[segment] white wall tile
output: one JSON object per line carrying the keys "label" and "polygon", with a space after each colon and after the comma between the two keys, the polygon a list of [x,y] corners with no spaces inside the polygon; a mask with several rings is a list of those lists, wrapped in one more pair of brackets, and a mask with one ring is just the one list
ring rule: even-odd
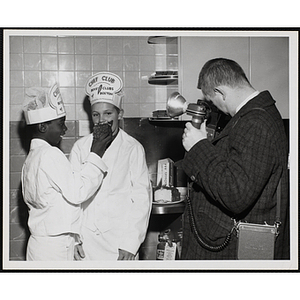
{"label": "white wall tile", "polygon": [[82,104],[86,96],[85,91],[83,85],[82,86],[75,89],[76,104]]}
{"label": "white wall tile", "polygon": [[23,53],[23,37],[21,36],[12,36],[9,38],[10,44],[10,53]]}
{"label": "white wall tile", "polygon": [[22,71],[11,71],[10,74],[10,86],[13,87],[22,87],[24,84],[24,72]]}
{"label": "white wall tile", "polygon": [[75,53],[75,47],[74,38],[72,37],[59,37],[58,40],[58,53],[72,54]]}
{"label": "white wall tile", "polygon": [[[10,76],[12,92],[11,98],[12,104],[18,102],[24,87],[37,86],[49,87],[57,81],[63,93],[64,102],[69,105],[68,110],[73,112],[68,116],[76,119],[87,119],[86,112],[82,110],[85,97],[84,86],[88,77],[100,71],[110,71],[120,76],[124,83],[126,114],[132,117],[144,116],[148,114],[147,109],[151,110],[158,103],[164,102],[167,96],[168,87],[151,85],[148,84],[148,77],[158,69],[164,69],[168,67],[174,69],[178,68],[177,48],[173,46],[147,44],[148,36],[121,36],[117,37],[93,36],[67,36],[63,37],[53,36],[15,36],[10,38],[10,65],[11,71]],[[18,118],[18,113],[13,113],[12,118]],[[74,109],[70,108],[74,104]]]}
{"label": "white wall tile", "polygon": [[91,70],[91,56],[89,55],[76,55],[75,58],[75,64],[76,70]]}
{"label": "white wall tile", "polygon": [[156,51],[156,47],[157,45],[152,44],[148,44],[147,42],[148,38],[147,36],[143,37],[139,37],[139,55],[152,56],[154,56]]}
{"label": "white wall tile", "polygon": [[123,78],[124,85],[126,88],[129,87],[133,87],[138,88],[139,84],[139,72],[135,71],[133,72],[125,72],[125,78]]}
{"label": "white wall tile", "polygon": [[24,83],[25,87],[33,87],[33,86],[37,87],[41,86],[41,72],[39,71],[25,71],[24,74]]}
{"label": "white wall tile", "polygon": [[106,55],[107,53],[107,38],[105,37],[92,37],[91,40],[91,50],[92,54],[99,54]]}
{"label": "white wall tile", "polygon": [[60,90],[62,97],[64,103],[67,104],[73,104],[75,106],[76,101],[75,96],[75,92],[74,88],[60,88]]}
{"label": "white wall tile", "polygon": [[41,58],[40,54],[24,54],[24,69],[27,70],[40,70],[41,68]]}
{"label": "white wall tile", "polygon": [[105,55],[92,55],[92,69],[94,73],[101,71],[106,70],[108,69],[107,56]]}
{"label": "white wall tile", "polygon": [[10,105],[10,120],[19,121],[22,119],[22,105]]}
{"label": "white wall tile", "polygon": [[40,37],[32,36],[25,36],[24,39],[24,52],[27,53],[40,53],[41,48],[41,44]]}
{"label": "white wall tile", "polygon": [[57,37],[41,37],[41,52],[44,53],[57,53],[58,46],[57,41]]}
{"label": "white wall tile", "polygon": [[75,53],[78,54],[90,54],[91,52],[91,38],[89,37],[76,37],[75,40]]}
{"label": "white wall tile", "polygon": [[74,70],[75,68],[75,56],[73,55],[66,54],[62,54],[58,56],[59,68],[59,70]]}
{"label": "white wall tile", "polygon": [[60,83],[58,77],[58,72],[56,71],[42,71],[41,75],[42,79],[41,77],[42,86],[45,87],[49,87],[53,85],[56,81],[60,86]]}
{"label": "white wall tile", "polygon": [[60,71],[59,74],[59,84],[62,88],[64,86],[66,87],[75,86],[75,79],[74,72],[64,71]]}
{"label": "white wall tile", "polygon": [[24,88],[11,88],[10,91],[10,104],[13,105],[22,105],[24,100],[25,93],[24,92]]}
{"label": "white wall tile", "polygon": [[110,37],[107,39],[108,53],[110,55],[122,55],[123,51],[123,45],[122,38],[120,37]]}
{"label": "white wall tile", "polygon": [[84,108],[83,103],[79,104],[76,104],[76,120],[89,120],[89,117],[85,109]]}
{"label": "white wall tile", "polygon": [[75,106],[71,104],[65,104],[64,107],[65,105],[66,115],[66,120],[70,121],[71,120],[75,120],[76,115]]}
{"label": "white wall tile", "polygon": [[90,71],[79,71],[75,73],[76,79],[76,86],[78,87],[82,87],[84,88],[86,83],[88,79],[92,74]]}
{"label": "white wall tile", "polygon": [[10,70],[22,70],[24,69],[23,54],[11,54],[10,57]]}
{"label": "white wall tile", "polygon": [[57,70],[58,66],[58,58],[56,54],[43,54],[42,57],[42,70]]}
{"label": "white wall tile", "polygon": [[109,55],[108,58],[108,67],[109,71],[122,71],[123,69],[123,57],[119,55],[115,55],[113,56]]}
{"label": "white wall tile", "polygon": [[124,70],[127,71],[138,71],[139,69],[139,61],[138,56],[123,56],[123,60]]}
{"label": "white wall tile", "polygon": [[139,41],[137,37],[124,37],[123,40],[123,54],[126,55],[138,55],[139,53]]}
{"label": "white wall tile", "polygon": [[137,104],[130,104],[124,103],[123,107],[124,109],[124,117],[139,117],[140,115],[140,110],[138,102]]}

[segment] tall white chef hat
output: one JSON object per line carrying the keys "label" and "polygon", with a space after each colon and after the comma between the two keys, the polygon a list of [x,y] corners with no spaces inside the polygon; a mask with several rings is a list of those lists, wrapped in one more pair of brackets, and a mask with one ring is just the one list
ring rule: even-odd
{"label": "tall white chef hat", "polygon": [[85,91],[89,98],[92,105],[99,102],[104,102],[112,104],[121,110],[121,106],[123,95],[124,97],[123,90],[123,83],[121,78],[117,75],[113,73],[109,72],[99,72],[88,79],[85,86]]}
{"label": "tall white chef hat", "polygon": [[27,125],[35,124],[57,119],[66,115],[66,113],[63,102],[61,94],[56,82],[50,89],[48,89],[37,87],[31,87],[26,90],[25,99],[23,106],[23,109]]}

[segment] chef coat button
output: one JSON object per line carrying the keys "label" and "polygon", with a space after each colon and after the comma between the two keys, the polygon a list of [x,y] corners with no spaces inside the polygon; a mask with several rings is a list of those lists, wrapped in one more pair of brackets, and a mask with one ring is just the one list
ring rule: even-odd
{"label": "chef coat button", "polygon": [[195,181],[196,179],[194,175],[192,175],[191,178],[192,181]]}

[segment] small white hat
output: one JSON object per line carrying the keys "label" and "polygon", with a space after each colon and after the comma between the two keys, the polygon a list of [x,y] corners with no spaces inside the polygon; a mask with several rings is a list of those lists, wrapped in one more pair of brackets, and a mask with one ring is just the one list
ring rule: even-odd
{"label": "small white hat", "polygon": [[123,83],[121,78],[117,75],[113,73],[109,72],[99,72],[88,79],[85,86],[85,91],[89,98],[92,105],[99,102],[104,102],[109,103],[115,106],[121,110],[121,104],[123,96],[124,96],[122,88],[123,88]]}
{"label": "small white hat", "polygon": [[25,99],[23,106],[23,109],[27,125],[35,124],[57,119],[66,115],[66,113],[60,91],[56,82],[49,90],[44,88],[36,87],[31,87],[26,90]]}

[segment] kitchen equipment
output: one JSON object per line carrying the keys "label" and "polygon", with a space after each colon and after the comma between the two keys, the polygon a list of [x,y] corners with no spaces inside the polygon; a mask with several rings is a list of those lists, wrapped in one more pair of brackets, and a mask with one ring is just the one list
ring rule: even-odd
{"label": "kitchen equipment", "polygon": [[160,85],[167,85],[171,84],[174,85],[178,84],[178,71],[173,71],[169,70],[171,71],[157,71],[154,73],[149,77],[148,82],[149,84]]}
{"label": "kitchen equipment", "polygon": [[170,228],[159,234],[158,239],[159,242],[157,246],[156,260],[175,260],[177,244],[173,242],[174,238],[174,236]]}
{"label": "kitchen equipment", "polygon": [[157,186],[164,187],[173,187],[174,185],[174,161],[169,158],[164,158],[166,159],[162,159],[158,160],[157,167]]}
{"label": "kitchen equipment", "polygon": [[207,101],[198,99],[197,103],[187,103],[184,97],[177,92],[173,92],[169,97],[167,101],[167,104],[166,109],[170,117],[173,117],[181,115],[185,113],[192,116],[192,123],[194,127],[199,129],[204,120],[209,118],[212,110],[210,106]]}

